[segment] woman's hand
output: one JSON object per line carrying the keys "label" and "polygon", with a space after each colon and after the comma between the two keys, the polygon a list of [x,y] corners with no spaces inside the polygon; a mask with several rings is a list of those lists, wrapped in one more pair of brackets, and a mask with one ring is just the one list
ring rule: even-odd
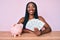
{"label": "woman's hand", "polygon": [[39,31],[38,28],[34,28],[34,32],[37,36],[41,35],[40,29]]}
{"label": "woman's hand", "polygon": [[44,31],[45,29],[45,27],[44,27],[40,30]]}

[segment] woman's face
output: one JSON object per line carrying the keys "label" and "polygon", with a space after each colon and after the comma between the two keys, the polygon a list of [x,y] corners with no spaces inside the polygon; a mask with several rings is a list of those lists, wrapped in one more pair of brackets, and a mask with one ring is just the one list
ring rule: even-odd
{"label": "woman's face", "polygon": [[29,14],[33,15],[35,11],[35,7],[33,3],[31,3],[29,4],[27,9]]}

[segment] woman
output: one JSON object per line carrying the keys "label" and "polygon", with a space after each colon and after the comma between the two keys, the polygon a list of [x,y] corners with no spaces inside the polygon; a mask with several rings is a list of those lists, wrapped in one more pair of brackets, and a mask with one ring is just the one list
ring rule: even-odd
{"label": "woman", "polygon": [[40,30],[37,29],[39,28],[34,28],[34,32],[32,33],[34,33],[38,36],[42,34],[48,33],[51,32],[51,28],[50,27],[47,23],[42,16],[38,16],[37,7],[37,5],[33,2],[29,2],[26,6],[26,12],[25,17],[22,17],[17,24],[23,23],[21,24],[25,25],[23,27],[23,32],[33,32],[25,28],[27,21],[32,19],[35,18],[40,20],[45,23],[44,27]]}

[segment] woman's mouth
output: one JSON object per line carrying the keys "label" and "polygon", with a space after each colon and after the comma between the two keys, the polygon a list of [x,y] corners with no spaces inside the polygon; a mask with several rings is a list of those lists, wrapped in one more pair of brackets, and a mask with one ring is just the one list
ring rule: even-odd
{"label": "woman's mouth", "polygon": [[29,11],[32,13],[34,11]]}
{"label": "woman's mouth", "polygon": [[28,12],[31,14],[34,14],[34,11],[32,10]]}

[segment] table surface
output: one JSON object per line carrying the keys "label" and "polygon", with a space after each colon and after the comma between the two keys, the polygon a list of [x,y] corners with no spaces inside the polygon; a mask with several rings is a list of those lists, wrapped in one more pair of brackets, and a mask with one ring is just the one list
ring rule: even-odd
{"label": "table surface", "polygon": [[40,36],[37,36],[33,33],[25,33],[20,36],[22,37],[16,36],[18,37],[13,37],[10,32],[6,31],[0,31],[0,40],[60,40],[60,31],[54,31]]}

